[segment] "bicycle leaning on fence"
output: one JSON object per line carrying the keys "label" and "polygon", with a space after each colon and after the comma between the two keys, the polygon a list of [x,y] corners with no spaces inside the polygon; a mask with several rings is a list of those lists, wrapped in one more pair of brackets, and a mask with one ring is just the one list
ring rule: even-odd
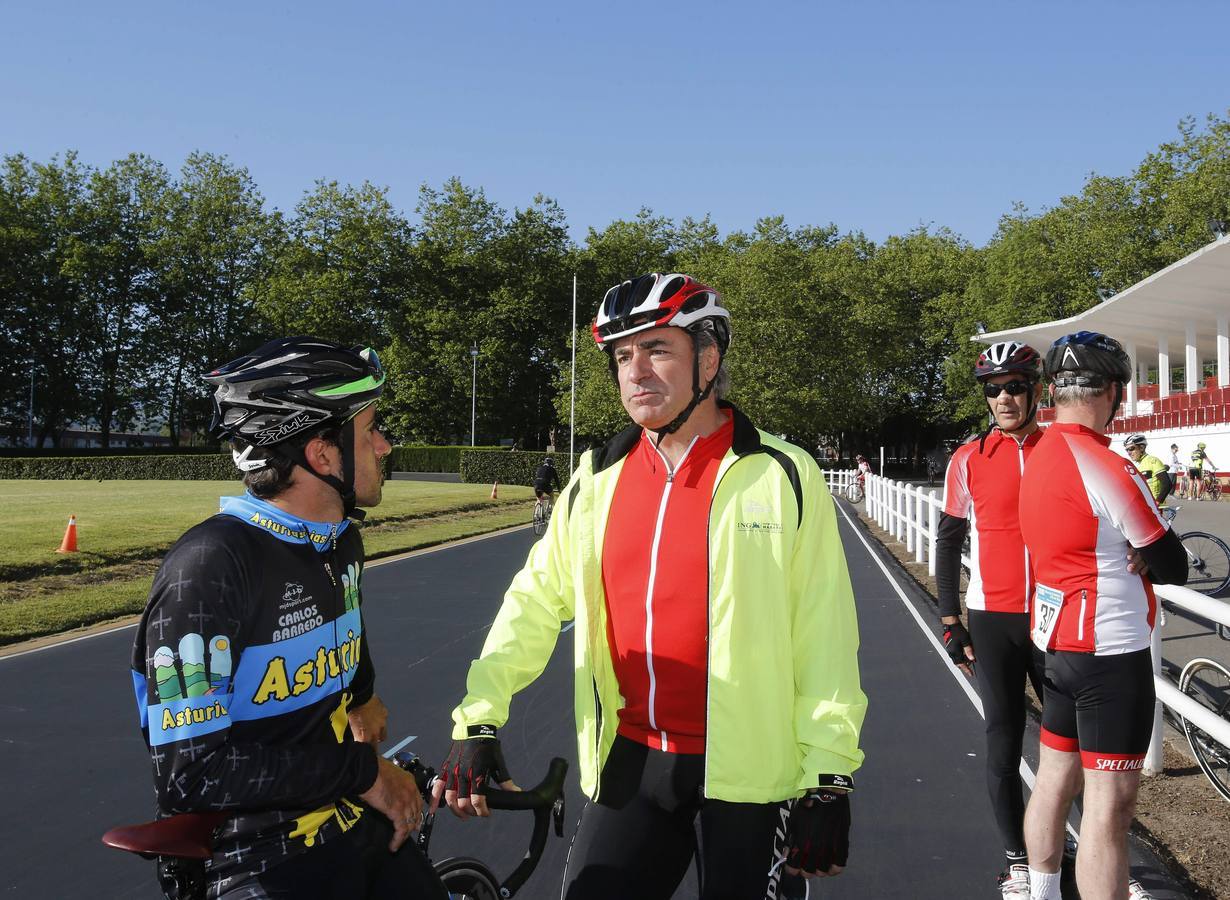
{"label": "bicycle leaning on fence", "polygon": [[[1206,658],[1196,658],[1187,663],[1180,674],[1179,689],[1226,721],[1230,721],[1230,672],[1222,663]],[[1230,802],[1230,749],[1180,715],[1183,731],[1198,765],[1220,795]]]}
{"label": "bicycle leaning on fence", "polygon": [[[526,856],[507,878],[500,880],[485,863],[473,857],[449,857],[433,864],[433,868],[451,900],[502,900],[513,897],[533,873],[545,848],[548,828],[552,823],[557,836],[563,837],[564,803],[563,788],[568,765],[562,757],[552,759],[546,776],[536,787],[521,791],[486,790],[488,808],[507,810],[531,810],[534,814],[534,826]],[[224,811],[179,814],[139,825],[111,828],[101,839],[107,846],[131,852],[156,862],[159,881],[168,900],[204,900],[206,883],[205,861],[211,858],[215,832],[232,813]],[[414,776],[422,797],[429,798],[436,772],[411,753],[402,750],[392,760]],[[435,815],[435,803],[425,805],[416,843],[427,859]]]}
{"label": "bicycle leaning on fence", "polygon": [[[1187,587],[1209,596],[1217,596],[1230,586],[1230,546],[1221,538],[1208,532],[1193,531],[1180,534],[1180,540],[1188,557],[1189,571]],[[1174,522],[1182,506],[1162,507],[1161,511],[1169,521]]]}

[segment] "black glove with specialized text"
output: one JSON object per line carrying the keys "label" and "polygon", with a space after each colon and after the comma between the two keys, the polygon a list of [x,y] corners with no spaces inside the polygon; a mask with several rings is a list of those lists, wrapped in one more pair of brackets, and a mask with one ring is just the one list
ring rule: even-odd
{"label": "black glove with specialized text", "polygon": [[943,644],[947,653],[955,665],[970,664],[971,660],[966,656],[965,647],[972,647],[972,640],[966,628],[961,622],[943,625]]}
{"label": "black glove with specialized text", "polygon": [[495,727],[488,725],[474,725],[468,727],[468,739],[455,741],[442,769],[445,790],[456,791],[461,796],[484,794],[488,785],[493,782],[497,787],[510,778]]}
{"label": "black glove with specialized text", "polygon": [[[828,874],[831,867],[847,865],[851,821],[849,790],[822,787],[810,792],[795,804],[790,821],[791,840],[786,862],[790,867],[802,870],[806,874]],[[822,784],[828,779],[837,779],[852,787],[852,780],[845,776],[826,776],[821,779]]]}

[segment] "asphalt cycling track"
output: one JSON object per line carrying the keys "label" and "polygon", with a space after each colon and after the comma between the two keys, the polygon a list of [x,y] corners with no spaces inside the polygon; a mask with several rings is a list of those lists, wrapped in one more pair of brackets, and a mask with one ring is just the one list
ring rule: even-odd
{"label": "asphalt cycling track", "polygon": [[[866,754],[854,797],[850,866],[839,878],[816,881],[811,897],[940,899],[998,897],[994,879],[1002,864],[1001,847],[984,789],[982,721],[973,687],[948,662],[935,636],[935,612],[929,600],[841,503],[838,507],[841,533],[859,608],[861,673],[870,704],[861,742]],[[103,847],[98,838],[108,827],[152,818],[153,792],[127,671],[132,626],[0,659],[0,757],[4,815],[0,817],[0,896],[20,898],[158,898],[150,863]],[[463,691],[466,666],[477,653],[506,586],[534,539],[528,528],[369,566],[364,575],[365,614],[379,692],[390,709],[388,752],[404,746],[437,764],[449,750],[450,711]],[[576,758],[571,696],[571,635],[565,634],[541,679],[517,697],[501,737],[510,769],[521,784],[535,784],[553,755]],[[433,856],[477,855],[505,874],[516,866],[528,841],[528,816],[513,813],[462,823],[442,811],[433,836]],[[583,801],[573,776],[568,786],[566,840],[551,838],[538,870],[519,897],[557,898],[569,841]],[[1143,846],[1133,845],[1133,873],[1161,900],[1186,897]],[[1031,724],[1022,774],[1030,784],[1037,751],[1037,728]],[[696,898],[695,879],[691,875],[675,896]]]}

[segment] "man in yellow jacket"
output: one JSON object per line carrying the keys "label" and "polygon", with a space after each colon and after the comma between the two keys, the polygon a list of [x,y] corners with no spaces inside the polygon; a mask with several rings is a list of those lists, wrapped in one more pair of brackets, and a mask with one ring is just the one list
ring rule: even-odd
{"label": "man in yellow jacket", "polygon": [[575,619],[575,705],[581,787],[588,796],[564,877],[566,899],[669,898],[698,854],[702,900],[777,896],[781,867],[810,876],[838,875],[847,861],[852,774],[864,758],[857,742],[867,703],[859,682],[857,620],[834,508],[821,471],[809,454],[760,430],[722,398],[728,381],[722,361],[730,340],[730,318],[716,292],[687,276],[652,274],[610,288],[592,325],[633,424],[604,447],[582,455],[546,532],[514,579],[467,681],[467,694],[453,713],[455,741],[440,790],[458,816],[485,815],[484,784],[509,780],[495,731],[507,721],[511,697],[543,672],[564,622]]}

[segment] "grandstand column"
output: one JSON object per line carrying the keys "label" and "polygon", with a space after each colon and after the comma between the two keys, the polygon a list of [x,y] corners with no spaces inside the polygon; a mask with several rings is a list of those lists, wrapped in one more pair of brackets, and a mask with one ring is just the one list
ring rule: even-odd
{"label": "grandstand column", "polygon": [[1185,328],[1185,390],[1189,393],[1199,390],[1202,372],[1196,342],[1196,328],[1195,323],[1188,321]]}
{"label": "grandstand column", "polygon": [[[1127,383],[1125,411],[1125,416],[1135,416],[1137,413],[1137,391],[1139,376],[1137,376]],[[1126,345],[1127,352],[1133,363],[1133,369],[1137,369],[1137,350],[1135,342],[1131,342]]]}
{"label": "grandstand column", "polygon": [[1218,316],[1217,323],[1217,380],[1220,387],[1230,387],[1230,315],[1223,314]]}
{"label": "grandstand column", "polygon": [[1158,393],[1159,399],[1169,397],[1171,380],[1169,351],[1168,346],[1168,339],[1161,335],[1158,339]]}

